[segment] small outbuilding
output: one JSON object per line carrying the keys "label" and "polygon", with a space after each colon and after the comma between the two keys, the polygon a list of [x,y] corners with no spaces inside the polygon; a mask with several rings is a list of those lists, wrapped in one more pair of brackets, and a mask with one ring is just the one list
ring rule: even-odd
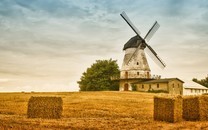
{"label": "small outbuilding", "polygon": [[133,86],[135,86],[137,91],[152,92],[165,92],[171,94],[177,94],[182,95],[183,93],[183,83],[185,83],[181,80],[177,78],[166,78],[162,79],[154,79],[142,82],[137,82],[133,83]]}
{"label": "small outbuilding", "polygon": [[189,80],[185,81],[185,82],[183,86],[183,95],[201,95],[205,93],[208,93],[208,88],[205,87],[193,81],[187,81]]}

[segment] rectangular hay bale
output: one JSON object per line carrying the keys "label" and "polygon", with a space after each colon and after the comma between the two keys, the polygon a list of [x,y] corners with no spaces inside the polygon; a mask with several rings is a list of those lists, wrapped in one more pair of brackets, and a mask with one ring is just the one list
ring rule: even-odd
{"label": "rectangular hay bale", "polygon": [[39,118],[56,119],[61,118],[62,113],[63,109],[63,102],[61,97],[34,97],[32,96],[29,100],[28,104],[28,108],[27,113],[28,118]]}
{"label": "rectangular hay bale", "polygon": [[183,119],[191,121],[194,121],[199,120],[200,116],[199,111],[199,100],[198,98],[200,97],[196,96],[191,96],[189,97],[184,97],[183,100]]}
{"label": "rectangular hay bale", "polygon": [[208,96],[204,95],[202,96],[192,96],[184,97],[183,100],[183,117],[185,120],[192,121],[207,121],[208,119]]}
{"label": "rectangular hay bale", "polygon": [[172,123],[181,121],[182,119],[182,97],[180,96],[165,97],[161,97],[155,96],[154,99],[154,120],[163,121],[172,122]]}
{"label": "rectangular hay bale", "polygon": [[208,121],[208,95],[204,95],[199,98],[200,108],[200,121]]}

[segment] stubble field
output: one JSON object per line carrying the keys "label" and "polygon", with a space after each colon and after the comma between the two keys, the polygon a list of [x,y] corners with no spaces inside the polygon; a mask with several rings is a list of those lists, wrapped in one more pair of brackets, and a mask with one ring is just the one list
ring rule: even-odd
{"label": "stubble field", "polygon": [[[196,122],[184,121],[177,123],[170,123],[155,121],[153,119],[153,98],[155,94],[148,93],[132,92],[66,92],[64,93],[0,93],[0,129],[23,129],[27,130],[34,129],[36,130],[41,129],[142,129],[140,130],[150,129],[154,130],[161,129],[170,129],[174,130],[178,129],[182,129],[186,130],[191,129],[208,129],[208,122]],[[39,119],[41,118],[31,119],[27,118],[27,105],[28,101],[31,96],[53,96],[62,97],[63,101],[63,111],[61,119]]]}

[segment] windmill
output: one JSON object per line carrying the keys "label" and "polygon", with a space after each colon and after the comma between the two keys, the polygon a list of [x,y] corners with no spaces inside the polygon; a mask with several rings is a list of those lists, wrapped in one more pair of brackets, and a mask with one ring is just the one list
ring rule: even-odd
{"label": "windmill", "polygon": [[134,82],[139,79],[143,80],[148,79],[146,80],[151,79],[150,69],[148,64],[144,49],[153,60],[157,64],[162,68],[165,68],[166,65],[152,48],[151,46],[147,44],[147,43],[158,29],[160,26],[157,21],[155,22],[148,32],[144,38],[143,39],[140,35],[140,32],[133,24],[128,17],[125,12],[122,12],[120,15],[127,23],[133,30],[136,34],[136,36],[132,37],[124,46],[123,50],[125,51],[125,54],[121,70],[120,79],[124,79],[120,82],[120,87],[123,86],[123,90],[128,90],[131,83],[132,82]]}

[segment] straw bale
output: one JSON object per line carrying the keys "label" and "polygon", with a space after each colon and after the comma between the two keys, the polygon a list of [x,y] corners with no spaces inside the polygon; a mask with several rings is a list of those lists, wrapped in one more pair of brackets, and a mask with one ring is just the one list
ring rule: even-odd
{"label": "straw bale", "polygon": [[183,100],[183,117],[185,120],[196,121],[207,121],[208,119],[208,97],[207,95],[203,95],[201,96],[192,96],[184,97]]}
{"label": "straw bale", "polygon": [[200,110],[199,105],[199,97],[197,96],[191,96],[187,97],[184,97],[183,100],[183,119],[193,121],[199,120],[200,119],[199,108]]}
{"label": "straw bale", "polygon": [[28,104],[28,108],[27,112],[28,118],[43,118],[54,119],[61,118],[62,113],[63,109],[63,102],[61,97],[31,97],[29,100]]}
{"label": "straw bale", "polygon": [[154,99],[154,120],[163,121],[172,122],[172,123],[181,121],[182,119],[182,97],[180,96],[165,97],[161,97],[155,96]]}
{"label": "straw bale", "polygon": [[203,121],[208,121],[208,95],[204,95],[199,98],[200,108],[200,120]]}

